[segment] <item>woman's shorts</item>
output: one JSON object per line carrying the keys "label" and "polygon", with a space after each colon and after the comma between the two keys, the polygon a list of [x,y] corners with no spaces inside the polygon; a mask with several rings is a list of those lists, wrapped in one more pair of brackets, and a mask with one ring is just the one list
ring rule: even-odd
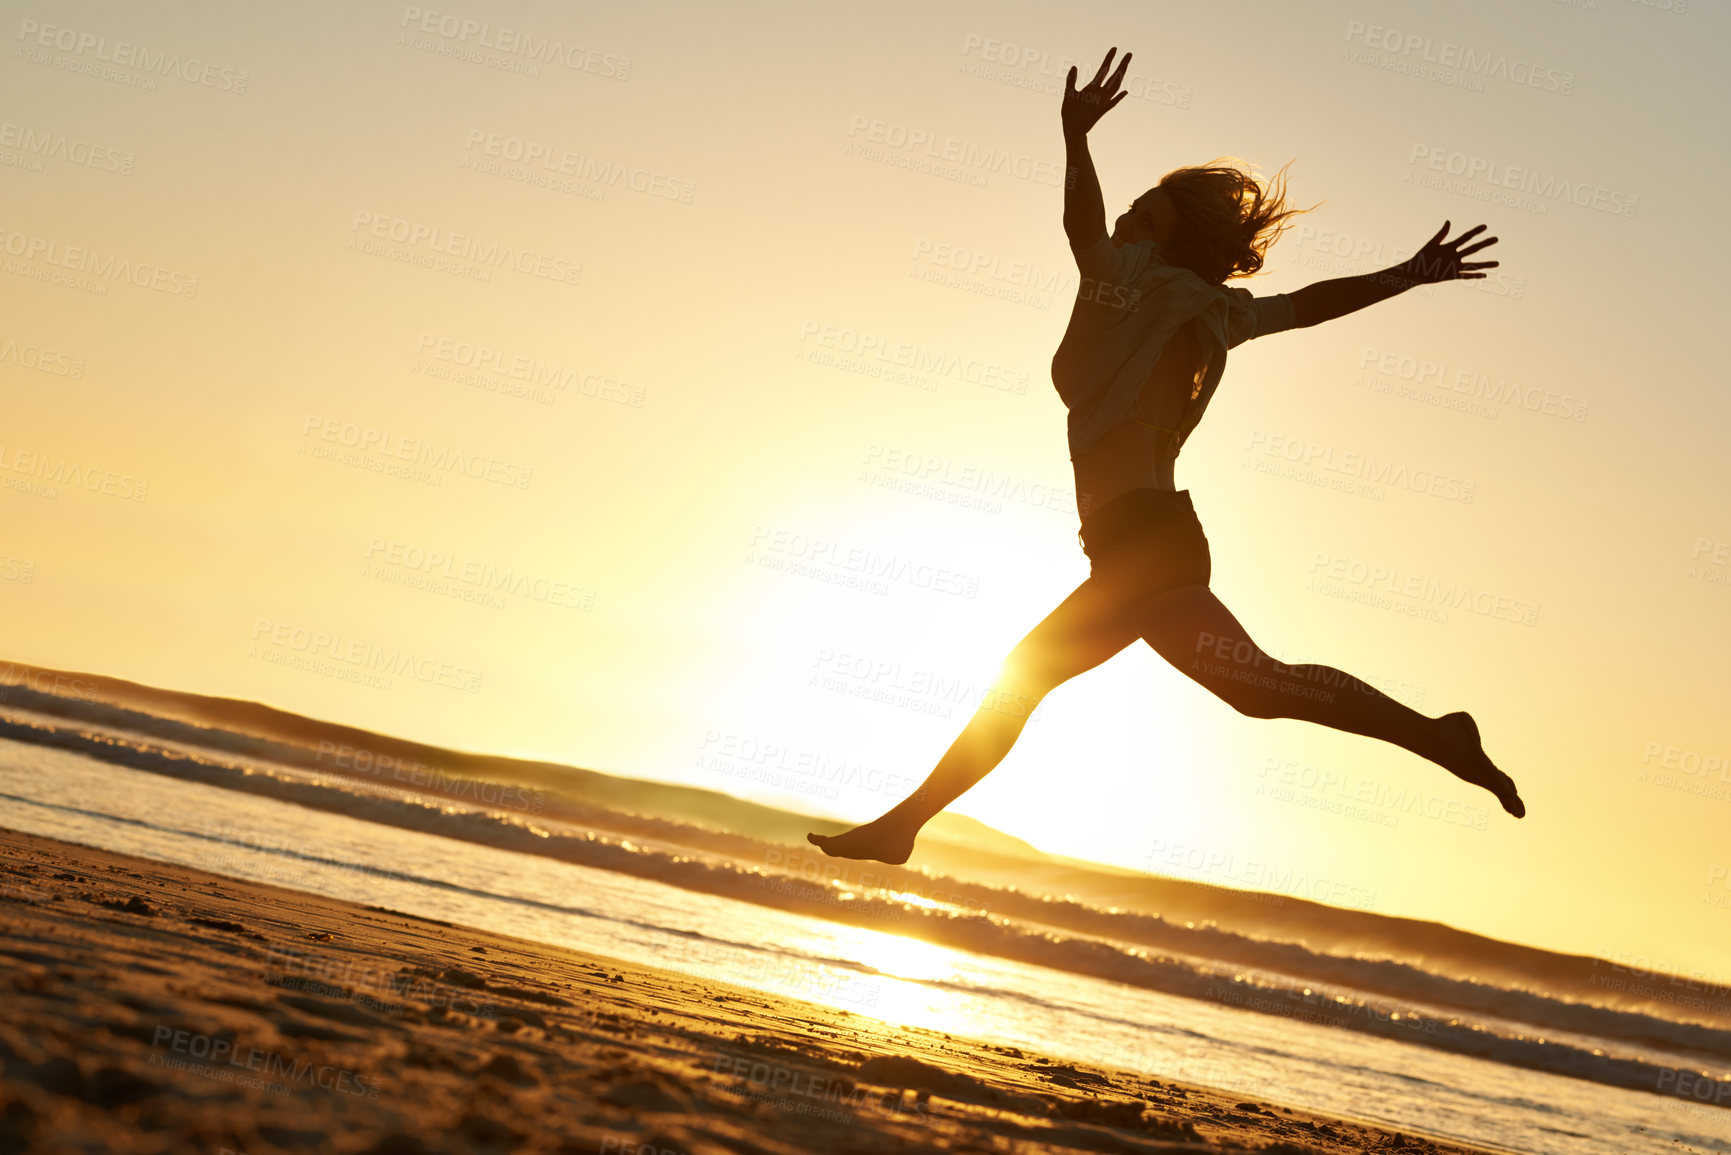
{"label": "woman's shorts", "polygon": [[1091,565],[1091,575],[1116,584],[1123,583],[1145,594],[1192,584],[1207,585],[1211,575],[1211,560],[1207,541],[1186,490],[1172,491],[1142,488],[1116,496],[1082,522],[1078,537]]}

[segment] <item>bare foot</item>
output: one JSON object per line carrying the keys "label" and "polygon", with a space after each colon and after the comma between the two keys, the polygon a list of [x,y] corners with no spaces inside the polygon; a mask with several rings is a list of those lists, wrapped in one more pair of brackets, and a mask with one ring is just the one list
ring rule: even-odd
{"label": "bare foot", "polygon": [[1446,768],[1465,781],[1481,786],[1493,793],[1505,811],[1517,818],[1523,817],[1526,811],[1513,780],[1495,766],[1484,752],[1476,724],[1469,714],[1463,711],[1448,714],[1437,720],[1445,736],[1449,757]]}
{"label": "bare foot", "polygon": [[879,819],[838,835],[828,836],[808,834],[807,840],[831,856],[851,859],[874,860],[893,865],[903,865],[910,856],[914,843],[914,833],[887,825]]}

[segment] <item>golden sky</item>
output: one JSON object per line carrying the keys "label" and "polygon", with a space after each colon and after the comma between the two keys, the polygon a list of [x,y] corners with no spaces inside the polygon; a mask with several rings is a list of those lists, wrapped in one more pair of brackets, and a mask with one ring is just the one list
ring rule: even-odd
{"label": "golden sky", "polygon": [[876,815],[930,770],[1009,646],[1084,577],[1060,403],[1047,376],[1076,285],[1063,231],[1058,92],[1069,61],[1130,49],[1129,96],[1091,136],[1110,215],[1172,168],[1230,154],[1288,175],[1301,216],[1248,288],[1263,294],[1394,264],[1442,225],[1490,224],[1496,277],[1419,291],[1330,324],[1241,346],[1178,468],[1212,542],[1216,591],[1276,658],[1342,666],[1432,715],[1467,708],[1531,810],[1521,823],[1486,809],[1489,797],[1395,747],[1298,723],[1242,719],[1139,646],[1051,695],[1008,760],[956,808],[1055,852],[1330,900],[1564,950],[1724,977],[1731,926],[1731,731],[1725,711],[1731,544],[1715,198],[1726,183],[1722,10],[1628,0],[1343,4],[1099,5],[1082,15],[987,4],[873,6],[845,16],[798,5],[559,5],[474,1],[462,7],[317,4],[171,15],[120,4],[6,3],[8,65],[1,77],[0,598],[9,658],[238,698],[429,741],[683,783],[858,820]]}

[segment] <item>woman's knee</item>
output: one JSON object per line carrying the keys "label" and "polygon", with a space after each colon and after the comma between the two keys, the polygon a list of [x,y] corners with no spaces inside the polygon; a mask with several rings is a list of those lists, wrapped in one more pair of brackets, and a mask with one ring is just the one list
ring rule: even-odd
{"label": "woman's knee", "polygon": [[1002,664],[995,684],[1001,696],[1007,696],[1028,700],[1030,709],[1048,693],[1070,677],[1050,655],[1036,654],[1019,654],[1013,652]]}

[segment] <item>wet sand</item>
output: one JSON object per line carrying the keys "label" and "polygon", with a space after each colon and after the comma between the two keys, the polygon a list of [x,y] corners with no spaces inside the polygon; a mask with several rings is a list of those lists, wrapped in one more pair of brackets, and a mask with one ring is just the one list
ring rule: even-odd
{"label": "wet sand", "polygon": [[730,1152],[1270,1152],[1477,1152],[1217,1091],[1069,1063],[679,974],[311,895],[0,830],[0,1151],[99,1151],[267,1155],[278,1152],[585,1152],[597,1155],[719,1155]]}

